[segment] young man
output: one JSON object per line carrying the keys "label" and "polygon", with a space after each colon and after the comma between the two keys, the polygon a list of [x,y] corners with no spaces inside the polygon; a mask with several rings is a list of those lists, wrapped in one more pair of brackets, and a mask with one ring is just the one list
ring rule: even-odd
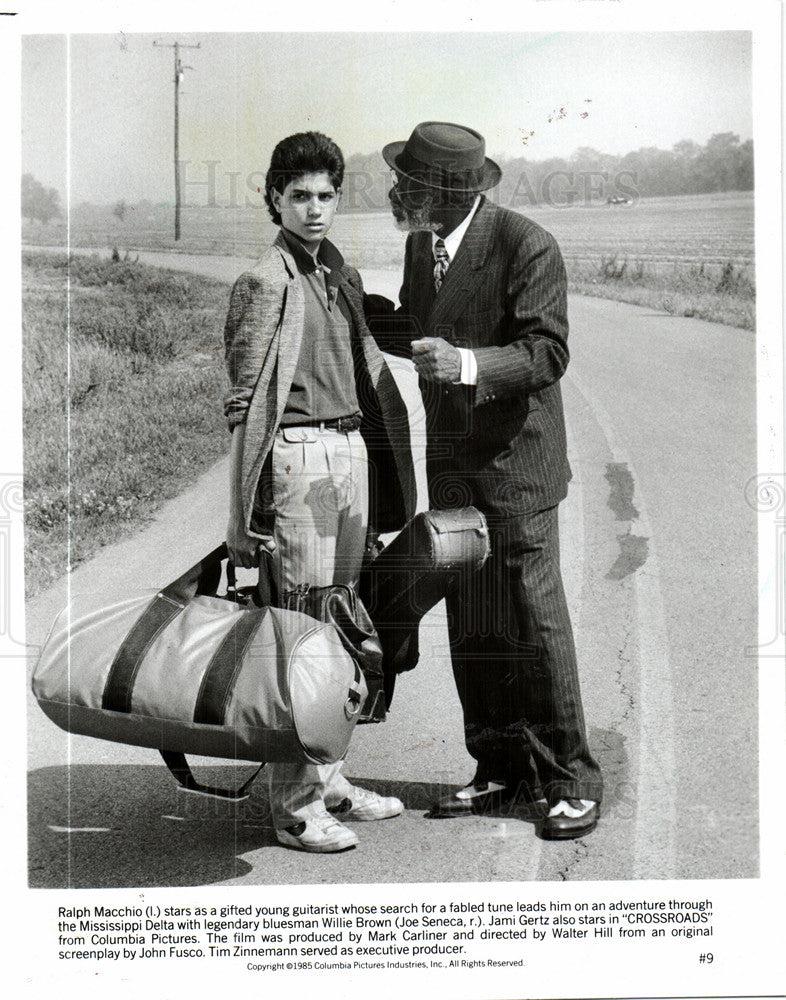
{"label": "young man", "polygon": [[472,783],[436,802],[431,815],[446,818],[509,807],[515,799],[546,800],[549,808],[538,832],[547,839],[573,838],[592,832],[598,820],[603,779],[587,745],[572,631],[560,575],[557,508],[570,479],[559,381],[568,363],[565,270],[556,240],[531,220],[489,202],[481,193],[500,183],[500,168],[485,156],[485,142],[477,131],[450,123],[428,122],[417,125],[408,141],[388,144],[382,154],[395,175],[390,204],[399,226],[408,232],[399,310],[378,296],[367,296],[368,322],[383,350],[411,355],[420,378],[427,423],[427,471],[432,508],[472,504],[486,512],[493,554],[481,572],[447,600],[453,670],[464,713],[466,746],[478,764]]}
{"label": "young man", "polygon": [[[280,594],[305,582],[315,586],[357,583],[369,533],[399,529],[414,513],[415,487],[406,410],[390,372],[364,323],[361,280],[327,238],[339,200],[345,164],[339,147],[322,133],[310,132],[289,136],[276,146],[267,175],[265,200],[280,233],[253,269],[240,276],[233,289],[225,331],[226,358],[231,387],[224,406],[232,432],[230,506],[227,540],[231,558],[240,566],[255,566],[266,549],[272,558],[274,582]],[[357,844],[356,834],[337,819],[368,820],[389,818],[403,811],[402,802],[350,785],[336,765],[274,763],[267,766],[272,814],[280,843],[316,853],[343,850]]]}

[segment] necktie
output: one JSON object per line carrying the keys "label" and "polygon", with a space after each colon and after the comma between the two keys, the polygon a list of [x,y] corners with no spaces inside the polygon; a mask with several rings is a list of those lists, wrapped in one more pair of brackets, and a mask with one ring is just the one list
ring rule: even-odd
{"label": "necktie", "polygon": [[433,274],[434,278],[435,289],[438,294],[449,266],[450,260],[444,241],[438,238],[434,245],[433,252],[435,262]]}

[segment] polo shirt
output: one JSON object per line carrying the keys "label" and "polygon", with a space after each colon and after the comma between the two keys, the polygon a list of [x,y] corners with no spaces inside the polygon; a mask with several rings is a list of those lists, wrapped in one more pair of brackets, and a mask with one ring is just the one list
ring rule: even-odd
{"label": "polo shirt", "polygon": [[315,258],[295,235],[282,228],[283,235],[297,265],[305,302],[304,327],[299,356],[281,423],[286,426],[315,423],[360,413],[355,383],[352,345],[353,325],[352,316],[340,286],[340,272],[344,262],[340,252],[327,240],[322,240]]}

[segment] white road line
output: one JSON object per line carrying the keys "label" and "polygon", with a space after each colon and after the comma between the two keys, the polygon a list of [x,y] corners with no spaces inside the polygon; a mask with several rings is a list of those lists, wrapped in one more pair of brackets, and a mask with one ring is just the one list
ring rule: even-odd
{"label": "white road line", "polygon": [[[634,878],[668,878],[674,876],[676,816],[676,763],[673,695],[664,604],[661,591],[657,541],[647,510],[646,498],[638,491],[634,500],[639,513],[638,528],[648,540],[649,553],[646,564],[634,574],[636,617],[635,623],[640,677],[638,706],[639,740],[636,769],[637,783],[635,839],[632,874]],[[636,484],[641,484],[634,464],[617,439],[613,421],[574,369],[567,377],[587,402],[606,440],[614,462],[626,464]]]}

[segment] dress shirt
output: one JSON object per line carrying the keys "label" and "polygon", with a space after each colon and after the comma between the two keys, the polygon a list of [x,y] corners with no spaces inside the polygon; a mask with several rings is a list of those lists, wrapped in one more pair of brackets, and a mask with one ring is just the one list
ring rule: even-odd
{"label": "dress shirt", "polygon": [[[432,233],[432,251],[438,239],[442,239],[450,262],[454,259],[465,234],[480,204],[482,196],[478,195],[470,211],[463,221],[447,236],[441,237],[436,233]],[[473,351],[466,348],[457,348],[461,357],[461,372],[458,380],[458,384],[473,385],[477,384],[477,363]]]}

